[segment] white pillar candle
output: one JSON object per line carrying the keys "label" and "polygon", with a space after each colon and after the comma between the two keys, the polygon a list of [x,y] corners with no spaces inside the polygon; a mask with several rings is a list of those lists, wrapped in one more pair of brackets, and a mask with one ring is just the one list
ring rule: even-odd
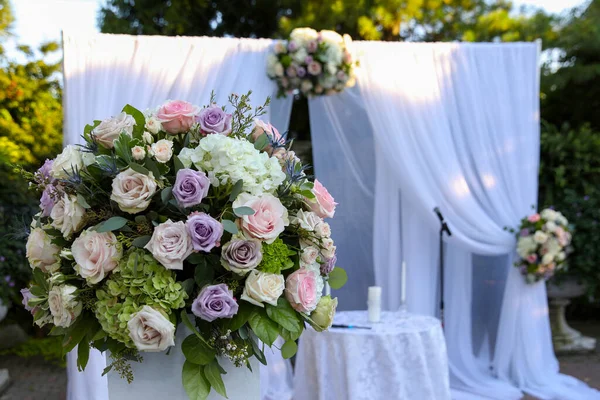
{"label": "white pillar candle", "polygon": [[331,288],[328,282],[326,282],[325,285],[325,294],[326,296],[330,296],[331,294]]}
{"label": "white pillar candle", "polygon": [[380,322],[381,316],[381,287],[374,286],[368,288],[368,316],[369,322],[375,323]]}
{"label": "white pillar candle", "polygon": [[404,261],[402,262],[401,275],[401,304],[405,304],[406,302],[406,283],[407,279],[406,274],[406,262]]}

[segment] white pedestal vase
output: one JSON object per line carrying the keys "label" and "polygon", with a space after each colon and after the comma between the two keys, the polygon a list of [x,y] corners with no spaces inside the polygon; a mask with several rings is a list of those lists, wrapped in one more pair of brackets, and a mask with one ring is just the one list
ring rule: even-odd
{"label": "white pedestal vase", "polygon": [[584,336],[578,331],[569,326],[565,316],[566,305],[570,304],[570,299],[578,297],[585,293],[585,287],[573,280],[569,280],[559,285],[555,285],[551,283],[547,283],[547,290],[549,299],[550,311],[549,309],[552,332],[552,338],[555,351],[558,354],[563,353],[585,352],[594,351],[596,347],[596,339]]}
{"label": "white pedestal vase", "polygon": [[[109,400],[143,400],[152,399],[189,400],[183,387],[182,380],[182,369],[185,359],[181,349],[181,343],[191,332],[182,324],[177,330],[176,340],[168,355],[164,352],[156,353],[142,352],[143,363],[132,362],[131,365],[134,376],[133,382],[129,385],[126,380],[121,378],[118,373],[112,370],[108,374],[108,384]],[[260,364],[255,358],[251,359],[252,372],[246,367],[236,367],[229,360],[221,358],[219,362],[228,374],[222,375],[229,400],[260,400]],[[207,400],[220,400],[225,399],[212,390]],[[111,359],[107,357],[107,363]]]}

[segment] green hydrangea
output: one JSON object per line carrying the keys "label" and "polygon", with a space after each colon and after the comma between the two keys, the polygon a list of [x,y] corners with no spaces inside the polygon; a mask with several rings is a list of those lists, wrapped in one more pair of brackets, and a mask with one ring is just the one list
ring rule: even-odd
{"label": "green hydrangea", "polygon": [[279,274],[284,270],[293,267],[294,263],[289,257],[292,255],[296,254],[294,251],[290,250],[286,244],[279,238],[270,244],[264,243],[262,245],[262,255],[263,255],[261,263],[258,265],[258,269],[264,272]]}
{"label": "green hydrangea", "polygon": [[167,269],[162,266],[149,254],[142,250],[134,250],[121,260],[120,264],[112,273],[101,288],[96,291],[97,300],[95,314],[103,329],[114,339],[133,347],[127,328],[127,323],[132,315],[146,305],[163,309],[169,316],[172,310],[184,307],[187,295],[181,284],[177,282],[175,272]]}

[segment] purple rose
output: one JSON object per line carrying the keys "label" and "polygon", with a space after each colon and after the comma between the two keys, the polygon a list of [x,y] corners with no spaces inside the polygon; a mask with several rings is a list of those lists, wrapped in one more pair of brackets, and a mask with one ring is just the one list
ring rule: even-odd
{"label": "purple rose", "polygon": [[201,130],[204,135],[211,134],[217,134],[228,135],[232,129],[232,115],[226,113],[217,105],[214,104],[201,110],[197,118],[197,120],[200,125]]}
{"label": "purple rose", "polygon": [[262,260],[261,243],[258,239],[234,239],[224,245],[221,254],[221,263],[224,268],[233,272],[239,275],[244,275],[258,266]]}
{"label": "purple rose", "polygon": [[326,276],[327,275],[333,270],[337,261],[337,257],[334,253],[333,257],[332,257],[323,264],[321,264],[320,270],[322,275]]}
{"label": "purple rose", "polygon": [[176,180],[172,192],[179,205],[186,208],[202,203],[203,198],[207,196],[210,183],[209,179],[204,172],[197,171],[187,168],[177,171]]}
{"label": "purple rose", "polygon": [[21,293],[23,298],[22,303],[25,309],[28,311],[33,313],[33,308],[29,306],[28,301],[31,299],[35,298],[35,296],[33,296],[28,288],[24,288],[20,290]]}
{"label": "purple rose", "polygon": [[298,77],[302,78],[303,77],[306,75],[306,69],[303,67],[298,67],[296,72]]}
{"label": "purple rose", "polygon": [[292,52],[296,51],[298,48],[298,46],[296,42],[292,41],[290,41],[287,46],[289,51]]}
{"label": "purple rose", "polygon": [[312,56],[306,56],[305,60],[305,64],[307,64],[307,65],[313,62],[314,60]]}
{"label": "purple rose", "polygon": [[520,231],[520,236],[523,237],[529,236],[530,232],[529,229],[525,228]]}
{"label": "purple rose", "polygon": [[192,313],[198,317],[209,322],[211,322],[218,318],[232,318],[238,311],[238,305],[233,296],[233,291],[230,290],[226,284],[222,283],[220,284],[207,286],[203,288],[198,296],[194,301],[192,305]]}
{"label": "purple rose", "polygon": [[220,246],[220,241],[224,231],[223,225],[218,221],[206,213],[194,212],[188,218],[186,225],[189,234],[191,238],[194,250],[199,251],[210,252],[215,247]]}

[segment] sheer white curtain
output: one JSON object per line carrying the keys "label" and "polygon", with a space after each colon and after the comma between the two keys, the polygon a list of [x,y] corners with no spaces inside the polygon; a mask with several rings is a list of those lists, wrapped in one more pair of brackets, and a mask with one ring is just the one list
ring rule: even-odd
{"label": "sheer white curtain", "polygon": [[[274,100],[263,119],[273,120],[281,131],[287,130],[291,109],[292,99],[274,99],[276,91],[275,85],[268,78],[265,71],[267,49],[273,41],[266,39],[252,39],[110,35],[103,34],[84,36],[74,33],[63,34],[64,58],[63,65],[65,86],[64,95],[64,140],[65,144],[80,143],[84,127],[95,119],[102,119],[118,113],[125,104],[130,104],[142,110],[156,106],[168,99],[181,99],[200,105],[209,103],[211,91],[214,90],[218,104],[227,104],[227,97],[232,93],[244,94],[251,89],[253,106],[261,105],[269,95]],[[76,354],[69,354],[68,361],[69,384],[68,399],[106,400],[108,396],[106,379],[100,376],[105,364],[103,355],[93,350],[87,370],[81,373],[76,370]],[[291,398],[291,366],[277,353],[268,353],[269,367],[261,369],[261,392],[264,400]]]}
{"label": "sheer white curtain", "polygon": [[[481,396],[502,399],[518,398],[522,390],[546,399],[600,398],[599,394],[579,381],[559,374],[551,343],[544,284],[526,285],[512,264],[514,238],[502,228],[515,225],[536,204],[537,170],[539,162],[538,49],[537,44],[420,44],[359,42],[354,44],[361,55],[360,87],[377,145],[376,156],[378,164],[376,191],[374,256],[376,281],[388,291],[395,292],[400,285],[395,271],[403,259],[407,260],[410,280],[408,296],[409,308],[431,313],[435,311],[437,254],[435,236],[438,223],[432,209],[438,205],[451,225],[453,236],[447,243],[446,292],[446,328],[453,388]],[[472,297],[472,286],[487,279],[482,273],[491,273],[499,289],[478,292],[479,298]],[[473,275],[473,254],[509,256],[479,259],[497,266]],[[488,302],[488,310],[472,306],[477,302]],[[473,347],[472,337],[480,338],[477,349]],[[391,298],[387,306],[396,307],[395,298]],[[499,321],[491,318],[494,313],[501,315]],[[401,236],[401,251],[396,246]]]}

